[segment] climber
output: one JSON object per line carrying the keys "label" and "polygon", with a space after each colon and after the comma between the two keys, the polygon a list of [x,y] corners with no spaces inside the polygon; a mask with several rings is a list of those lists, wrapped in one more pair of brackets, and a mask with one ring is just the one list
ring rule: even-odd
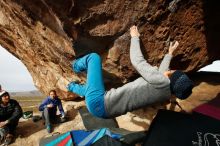
{"label": "climber", "polygon": [[[43,112],[42,113],[42,117],[45,121],[45,125],[48,133],[51,133],[52,131],[51,122],[56,123],[62,123],[66,121],[65,114],[64,110],[63,109],[61,101],[57,95],[55,90],[51,90],[49,93],[49,96],[43,101],[39,107],[39,111]],[[57,106],[61,114],[61,116],[56,114],[57,112]]]}
{"label": "climber", "polygon": [[179,43],[177,41],[174,43],[170,43],[169,49],[169,53],[165,55],[165,56],[159,68],[150,66],[144,58],[141,51],[140,46],[139,37],[140,35],[136,26],[132,26],[130,29],[131,40],[130,51],[130,56],[131,62],[134,67],[141,76],[137,79],[122,86],[116,89],[112,89],[108,91],[105,91],[102,72],[102,63],[99,55],[95,53],[91,53],[80,58],[79,58],[73,62],[73,68],[74,72],[79,73],[85,71],[87,72],[87,82],[84,84],[79,84],[75,82],[66,82],[67,90],[85,98],[86,105],[90,113],[97,117],[106,118],[119,116],[133,110],[145,107],[156,102],[160,102],[164,101],[168,99],[172,96],[175,96],[180,99],[185,99],[192,93],[193,83],[187,76],[186,74],[179,70],[169,70],[169,67],[173,52],[177,47]]}
{"label": "climber", "polygon": [[0,92],[0,130],[1,140],[4,140],[2,141],[1,141],[3,145],[7,145],[11,143],[13,139],[15,132],[15,130],[18,124],[19,120],[22,116],[22,110],[19,104],[16,100],[12,99],[10,99],[10,97],[9,93],[3,90],[1,91]]}

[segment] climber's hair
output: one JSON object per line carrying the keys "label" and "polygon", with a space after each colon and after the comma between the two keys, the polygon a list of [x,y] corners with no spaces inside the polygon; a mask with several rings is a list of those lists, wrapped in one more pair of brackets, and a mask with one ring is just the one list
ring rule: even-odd
{"label": "climber's hair", "polygon": [[54,90],[50,90],[49,92],[49,96],[52,91],[57,97],[56,91]]}

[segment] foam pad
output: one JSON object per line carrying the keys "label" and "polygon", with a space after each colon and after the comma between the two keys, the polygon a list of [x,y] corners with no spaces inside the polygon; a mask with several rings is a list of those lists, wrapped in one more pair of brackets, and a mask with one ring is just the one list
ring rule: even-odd
{"label": "foam pad", "polygon": [[118,128],[118,125],[115,119],[104,119],[96,117],[90,114],[86,107],[84,107],[79,109],[79,112],[83,121],[83,123],[86,129],[89,130],[93,130],[103,128]]}
{"label": "foam pad", "polygon": [[220,121],[200,114],[193,115],[175,112],[171,111],[163,110],[159,110],[158,114],[156,116],[151,125],[144,143],[144,146],[194,146],[205,145],[216,146],[220,145]]}

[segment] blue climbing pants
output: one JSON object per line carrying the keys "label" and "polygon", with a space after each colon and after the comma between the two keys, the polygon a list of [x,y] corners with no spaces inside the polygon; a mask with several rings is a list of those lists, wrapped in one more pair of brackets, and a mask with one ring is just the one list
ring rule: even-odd
{"label": "blue climbing pants", "polygon": [[85,96],[85,99],[87,107],[89,111],[89,112],[98,117],[105,117],[106,113],[105,112],[104,99],[105,91],[103,79],[102,70],[102,64],[101,59],[99,55],[95,53],[91,53],[89,54],[84,56],[76,60],[75,61],[72,66],[74,71],[74,72],[79,73],[85,71],[87,72],[87,80],[85,84],[78,84],[74,82],[71,82],[67,87],[70,92],[73,92],[81,96]]}

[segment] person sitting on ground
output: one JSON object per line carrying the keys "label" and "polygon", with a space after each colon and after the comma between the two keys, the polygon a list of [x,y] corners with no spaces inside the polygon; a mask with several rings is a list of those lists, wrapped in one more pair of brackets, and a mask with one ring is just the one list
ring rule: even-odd
{"label": "person sitting on ground", "polygon": [[165,55],[159,68],[153,67],[145,60],[141,51],[140,46],[139,37],[140,35],[136,26],[130,28],[131,41],[130,50],[130,56],[131,62],[134,67],[141,76],[137,79],[122,86],[116,89],[112,88],[110,91],[105,91],[102,72],[102,64],[101,59],[99,55],[95,53],[91,53],[75,60],[72,65],[74,72],[79,73],[85,71],[87,72],[87,80],[85,84],[80,84],[73,82],[64,81],[67,86],[67,90],[85,98],[86,105],[90,113],[97,117],[106,118],[114,117],[122,115],[134,110],[145,107],[156,102],[160,102],[168,100],[172,95],[180,99],[186,99],[192,93],[193,83],[186,74],[179,70],[169,70],[169,67],[173,52],[177,47],[179,43],[177,41],[174,43],[170,43],[169,49],[169,53]]}
{"label": "person sitting on ground", "polygon": [[[22,116],[22,109],[18,102],[16,100],[12,99],[10,99],[10,97],[9,93],[3,90],[0,93],[0,126],[1,132],[4,131],[2,137],[6,136],[3,142],[3,145],[7,145],[11,143],[13,139],[15,132],[16,127],[17,127],[19,120]],[[7,135],[4,135],[5,134]]]}
{"label": "person sitting on ground", "polygon": [[[65,114],[61,101],[57,95],[55,90],[51,90],[49,93],[49,96],[43,101],[39,107],[39,111],[43,112],[42,113],[42,117],[45,121],[45,125],[48,132],[49,133],[53,132],[52,131],[51,122],[56,123],[61,123],[66,121]],[[60,115],[57,115],[57,106],[61,114],[61,118]]]}

